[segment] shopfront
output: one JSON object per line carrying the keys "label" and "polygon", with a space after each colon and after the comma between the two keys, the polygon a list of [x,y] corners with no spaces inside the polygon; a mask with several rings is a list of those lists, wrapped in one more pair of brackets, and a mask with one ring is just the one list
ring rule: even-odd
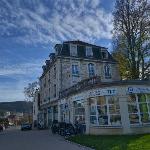
{"label": "shopfront", "polygon": [[48,128],[50,128],[52,124],[53,120],[58,120],[58,106],[56,105],[54,106],[52,106],[48,107],[47,111],[48,115],[47,119],[48,121],[48,125],[47,123]]}
{"label": "shopfront", "polygon": [[[74,123],[85,124],[86,128],[86,134],[121,134],[144,133],[150,133],[150,86],[141,85],[137,85],[131,84],[133,85],[118,85],[109,87],[97,88],[92,89],[81,92],[71,96],[65,99],[65,104],[67,101],[67,110],[65,106],[61,105],[63,109],[61,115],[62,121],[68,121],[74,124]],[[66,119],[68,115],[70,118]]]}

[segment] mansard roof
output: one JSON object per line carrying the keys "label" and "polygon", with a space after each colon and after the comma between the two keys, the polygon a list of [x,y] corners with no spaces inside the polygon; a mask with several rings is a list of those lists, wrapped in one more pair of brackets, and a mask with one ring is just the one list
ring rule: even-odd
{"label": "mansard roof", "polygon": [[[77,45],[77,54],[79,54],[75,57],[80,58],[87,59],[85,58],[99,60],[103,61],[103,60],[107,61],[116,62],[115,58],[114,60],[113,58],[109,52],[108,51],[106,47],[96,46],[98,45],[90,44],[82,41],[76,40],[78,41],[67,41],[62,43],[64,44],[57,44],[55,45],[55,49],[57,53],[58,56],[65,56],[69,57],[71,56],[70,53],[70,44],[74,44]],[[93,57],[87,57],[86,54],[86,46],[88,46],[92,47],[93,55]],[[102,57],[102,53],[103,51],[107,52],[108,56],[107,58],[103,59]]]}
{"label": "mansard roof", "polygon": [[75,44],[79,45],[88,46],[97,47],[107,49],[106,47],[103,47],[92,44],[78,40],[74,40],[76,41],[65,41],[64,44],[66,43],[71,44]]}

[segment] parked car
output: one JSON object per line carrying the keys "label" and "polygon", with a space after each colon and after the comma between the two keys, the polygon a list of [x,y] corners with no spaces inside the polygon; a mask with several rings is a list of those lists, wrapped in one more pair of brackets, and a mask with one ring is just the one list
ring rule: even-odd
{"label": "parked car", "polygon": [[4,126],[0,125],[0,132],[3,131],[3,127]]}
{"label": "parked car", "polygon": [[32,124],[28,123],[25,123],[21,124],[21,128],[22,132],[24,130],[32,130]]}

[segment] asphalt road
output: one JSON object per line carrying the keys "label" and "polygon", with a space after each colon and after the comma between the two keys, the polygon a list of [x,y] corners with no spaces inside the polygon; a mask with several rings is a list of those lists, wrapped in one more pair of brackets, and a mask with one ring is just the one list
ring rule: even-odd
{"label": "asphalt road", "polygon": [[12,129],[8,129],[3,132],[0,132],[0,150],[84,150],[87,148],[82,147],[72,143],[70,143],[64,140],[64,138],[57,135],[53,135],[49,130],[38,130],[24,131],[20,131],[20,129],[18,128],[10,128]]}

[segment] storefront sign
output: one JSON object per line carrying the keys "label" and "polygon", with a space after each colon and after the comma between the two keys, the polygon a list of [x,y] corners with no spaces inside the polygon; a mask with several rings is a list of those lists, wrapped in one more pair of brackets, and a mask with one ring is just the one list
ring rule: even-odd
{"label": "storefront sign", "polygon": [[150,88],[148,87],[128,87],[127,92],[128,94],[135,93],[150,93]]}
{"label": "storefront sign", "polygon": [[88,96],[91,97],[102,96],[109,95],[107,96],[112,95],[116,95],[117,93],[117,89],[115,88],[111,89],[98,89],[91,91],[88,92]]}
{"label": "storefront sign", "polygon": [[73,101],[85,100],[83,99],[85,98],[81,95],[78,95],[73,97]]}

